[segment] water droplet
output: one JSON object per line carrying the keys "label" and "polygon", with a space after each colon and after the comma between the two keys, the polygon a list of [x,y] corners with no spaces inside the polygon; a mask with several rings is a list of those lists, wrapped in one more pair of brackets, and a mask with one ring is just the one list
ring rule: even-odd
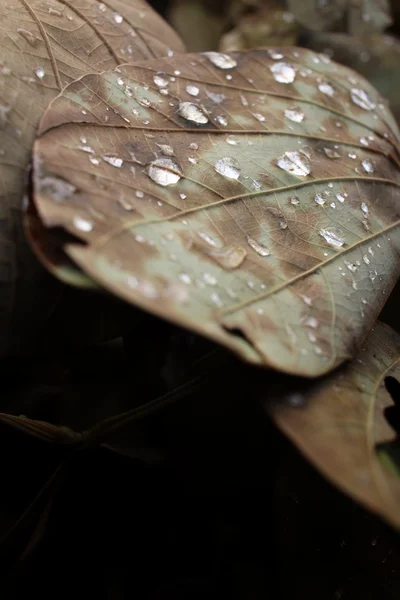
{"label": "water droplet", "polygon": [[336,196],[337,200],[342,203],[345,201],[345,196],[341,193],[337,193]]}
{"label": "water droplet", "polygon": [[199,146],[197,143],[194,142],[190,144],[189,147],[192,150],[198,150]]}
{"label": "water droplet", "polygon": [[293,151],[286,151],[282,156],[277,159],[277,166],[293,175],[300,176],[306,176],[310,174],[311,170],[309,158],[303,152]]}
{"label": "water droplet", "polygon": [[215,292],[210,295],[211,300],[219,307],[223,307],[223,302],[218,293]]}
{"label": "water droplet", "polygon": [[305,325],[314,329],[318,328],[319,324],[319,322],[315,317],[311,316],[308,316],[301,322]]}
{"label": "water droplet", "polygon": [[363,256],[363,260],[367,265],[371,263],[369,262],[371,262],[369,258],[366,254],[364,255]]}
{"label": "water droplet", "polygon": [[362,145],[366,147],[370,146],[369,145],[369,144],[368,140],[364,137],[360,137],[359,141],[361,145]]}
{"label": "water droplet", "polygon": [[292,205],[299,205],[300,203],[300,201],[298,197],[296,196],[292,196],[294,197],[290,198],[290,201]]}
{"label": "water droplet", "polygon": [[257,241],[251,237],[247,237],[247,241],[250,247],[259,255],[263,257],[266,257],[270,255],[270,252],[267,247],[261,244]]}
{"label": "water droplet", "polygon": [[336,159],[340,158],[340,154],[334,150],[330,148],[324,148],[324,151],[327,157],[331,159]]}
{"label": "water droplet", "polygon": [[216,118],[217,122],[221,125],[223,126],[227,126],[228,124],[228,122],[225,116],[221,115],[218,115]]}
{"label": "water droplet", "polygon": [[219,104],[223,102],[225,100],[226,96],[223,94],[221,94],[213,92],[206,91],[207,97],[211,99],[214,103]]}
{"label": "water droplet", "polygon": [[220,159],[215,163],[215,170],[220,174],[230,179],[238,180],[241,172],[240,166],[238,162],[235,158],[228,157],[224,157]]}
{"label": "water droplet", "polygon": [[114,13],[113,17],[114,21],[118,24],[121,24],[123,21],[123,17],[118,13]]}
{"label": "water droplet", "polygon": [[349,270],[352,272],[356,272],[357,270],[357,265],[353,263],[351,263],[347,261],[344,262],[344,263],[348,269]]}
{"label": "water droplet", "polygon": [[331,208],[334,209],[336,208],[336,206],[335,202],[331,202],[330,205]]}
{"label": "water droplet", "polygon": [[187,196],[185,195],[187,194],[181,193],[180,192],[179,196],[182,200],[186,199]]}
{"label": "water droplet", "polygon": [[94,151],[91,146],[87,145],[81,145],[77,147],[79,148],[78,149],[84,152],[92,154],[94,153]]}
{"label": "water droplet", "polygon": [[362,212],[366,215],[368,215],[369,211],[367,204],[364,202],[361,203],[361,208]]}
{"label": "water droplet", "polygon": [[149,166],[148,171],[148,175],[153,181],[162,186],[166,186],[177,183],[181,178],[179,166],[175,162],[169,158],[158,158],[152,162]]}
{"label": "water droplet", "polygon": [[189,285],[192,283],[192,278],[186,273],[180,273],[178,276],[181,281],[186,284]]}
{"label": "water droplet", "polygon": [[39,78],[37,79],[43,79],[45,75],[45,70],[41,67],[36,67],[34,70],[35,75]]}
{"label": "water droplet", "polygon": [[205,272],[202,274],[202,278],[204,281],[206,283],[213,286],[217,284],[217,280],[214,276],[207,272]]}
{"label": "water droplet", "polygon": [[108,154],[110,155],[103,155],[103,160],[112,166],[120,169],[123,163],[123,159],[114,155]]}
{"label": "water droplet", "polygon": [[230,56],[226,54],[221,53],[211,51],[213,52],[203,52],[203,56],[207,57],[210,62],[215,66],[221,69],[231,69],[237,66],[237,61]]}
{"label": "water droplet", "polygon": [[337,248],[344,246],[345,240],[341,236],[342,232],[340,231],[342,230],[332,227],[324,229],[321,229],[319,233],[321,237],[323,237],[327,243]]}
{"label": "water droplet", "polygon": [[106,12],[107,8],[105,4],[100,2],[99,4],[98,2],[98,9],[102,12]]}
{"label": "water droplet", "polygon": [[273,77],[277,82],[287,84],[294,82],[296,76],[296,72],[295,68],[291,65],[287,63],[283,62],[278,62],[280,63],[275,63],[269,67],[273,75]]}
{"label": "water droplet", "polygon": [[259,121],[261,122],[265,122],[265,118],[262,114],[258,113],[252,113],[255,118]]}
{"label": "water droplet", "polygon": [[362,162],[362,166],[365,172],[370,173],[370,174],[374,172],[374,167],[371,161],[372,160],[366,159],[363,161]]}
{"label": "water droplet", "polygon": [[85,232],[90,232],[93,228],[93,223],[90,221],[82,217],[78,216],[74,217],[73,222],[74,226],[79,230]]}
{"label": "water droplet", "polygon": [[93,165],[98,166],[100,164],[100,160],[97,158],[93,156],[89,156],[89,160]]}
{"label": "water droplet", "polygon": [[307,332],[307,336],[310,342],[314,343],[318,340],[317,339],[314,333],[312,332]]}
{"label": "water droplet", "polygon": [[355,153],[350,153],[349,152],[348,157],[354,160],[358,157],[357,156]]}
{"label": "water droplet", "polygon": [[287,118],[292,121],[298,123],[302,122],[304,118],[304,113],[298,108],[294,107],[292,108],[286,109],[284,113],[286,118]]}
{"label": "water droplet", "polygon": [[174,150],[171,145],[165,144],[159,144],[157,143],[158,148],[160,149],[162,154],[166,156],[173,156],[174,154]]}
{"label": "water droplet", "polygon": [[179,105],[178,114],[187,120],[193,122],[197,124],[204,124],[208,123],[208,118],[205,114],[200,108],[200,107],[193,103],[189,102],[181,102]]}
{"label": "water droplet", "polygon": [[48,13],[55,16],[61,17],[62,15],[61,11],[50,6],[48,9]]}
{"label": "water droplet", "polygon": [[285,220],[281,220],[279,223],[280,228],[283,230],[287,229],[288,225],[286,221]]}
{"label": "water droplet", "polygon": [[208,244],[213,247],[218,247],[218,245],[217,241],[208,234],[204,232],[197,232],[198,236],[204,241]]}
{"label": "water droplet", "polygon": [[34,47],[37,43],[37,39],[36,38],[31,31],[28,30],[24,28],[17,28],[17,33],[19,33],[30,45]]}
{"label": "water droplet", "polygon": [[321,206],[325,204],[326,200],[322,194],[316,194],[315,198],[314,199],[315,203],[316,203]]}
{"label": "water droplet", "polygon": [[226,138],[226,142],[230,145],[234,146],[239,144],[239,142],[235,137],[231,135]]}
{"label": "water droplet", "polygon": [[167,87],[169,82],[168,81],[166,78],[166,77],[165,73],[159,72],[153,77],[154,84],[155,83],[159,88],[163,88]]}
{"label": "water droplet", "polygon": [[335,91],[332,85],[326,82],[321,82],[318,86],[319,91],[326,95],[330,96],[331,97],[334,95]]}
{"label": "water droplet", "polygon": [[198,96],[199,92],[199,88],[197,86],[193,85],[187,85],[186,88],[186,92],[190,95],[195,97]]}
{"label": "water droplet", "polygon": [[267,52],[271,59],[272,58],[274,60],[280,60],[285,57],[284,56],[283,54],[273,49],[268,49]]}
{"label": "water droplet", "polygon": [[354,103],[363,109],[370,111],[375,109],[376,105],[365,91],[354,87],[351,91],[351,98]]}
{"label": "water droplet", "polygon": [[242,247],[236,246],[219,249],[215,249],[207,251],[207,255],[209,256],[222,267],[225,269],[234,269],[240,266],[243,262],[247,255],[247,251]]}

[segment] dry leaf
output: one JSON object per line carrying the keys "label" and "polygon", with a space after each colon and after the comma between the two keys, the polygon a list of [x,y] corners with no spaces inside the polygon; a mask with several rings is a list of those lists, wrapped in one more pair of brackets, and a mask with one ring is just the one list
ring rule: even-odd
{"label": "dry leaf", "polygon": [[2,4],[0,11],[1,26],[0,35],[1,54],[0,61],[0,208],[1,237],[0,243],[0,355],[24,343],[40,331],[63,292],[62,288],[49,281],[46,273],[41,269],[25,244],[20,224],[22,200],[26,187],[27,175],[35,129],[45,108],[63,87],[84,74],[112,68],[119,63],[164,55],[173,50],[182,51],[181,42],[167,24],[142,0],[114,0],[112,4],[88,0],[73,2],[35,0],[29,4],[23,0],[13,0]]}
{"label": "dry leaf", "polygon": [[[389,390],[395,381],[400,390],[400,336],[388,327],[378,323],[371,332],[357,358],[347,366],[305,389],[304,393],[286,391],[283,398],[278,396],[276,403],[268,402],[265,407],[279,426],[314,465],[336,485],[372,510],[378,513],[396,527],[400,527],[400,467],[394,465],[391,458],[390,447],[399,450],[399,443],[395,441],[396,435],[388,422],[392,421],[389,414],[396,410]],[[380,459],[377,452],[381,448]]]}
{"label": "dry leaf", "polygon": [[35,148],[34,186],[36,207],[46,227],[61,227],[84,243],[65,245],[66,252],[85,272],[111,292],[136,305],[224,344],[248,361],[307,376],[322,375],[353,355],[371,327],[399,274],[399,197],[398,132],[394,120],[371,85],[353,72],[305,49],[282,48],[229,55],[209,53],[158,60],[86,77],[70,85],[52,104],[43,119]]}

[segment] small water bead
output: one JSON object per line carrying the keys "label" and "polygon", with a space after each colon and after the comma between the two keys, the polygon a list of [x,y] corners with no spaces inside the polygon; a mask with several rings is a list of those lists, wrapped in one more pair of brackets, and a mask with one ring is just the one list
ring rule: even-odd
{"label": "small water bead", "polygon": [[345,195],[341,193],[337,193],[336,195],[336,199],[340,202],[343,203],[345,200]]}
{"label": "small water bead", "polygon": [[308,157],[304,152],[294,151],[286,151],[282,156],[277,159],[277,166],[282,169],[294,175],[299,176],[308,176],[311,171],[310,161]]}
{"label": "small water bead", "polygon": [[266,119],[265,118],[262,114],[258,113],[252,113],[255,118],[259,121],[261,122],[265,122]]}
{"label": "small water bead", "polygon": [[187,194],[181,193],[180,192],[179,196],[182,200],[186,199],[187,196],[185,195]]}
{"label": "small water bead", "polygon": [[246,98],[242,93],[240,96],[242,106],[247,107],[249,104],[248,100]]}
{"label": "small water bead", "polygon": [[348,157],[351,159],[355,160],[357,157],[358,156],[354,153],[350,153],[349,152]]}
{"label": "small water bead", "polygon": [[121,24],[123,21],[123,17],[118,13],[114,13],[113,16],[114,21],[118,24]]}
{"label": "small water bead", "polygon": [[93,165],[98,166],[100,164],[100,160],[98,158],[91,156],[89,156],[89,160]]}
{"label": "small water bead", "polygon": [[334,209],[336,208],[336,206],[335,202],[331,202],[330,205],[331,208]]}
{"label": "small water bead", "polygon": [[37,39],[36,38],[31,31],[28,30],[24,28],[17,28],[17,33],[19,33],[30,45],[34,47],[37,43]]}
{"label": "small water bead", "polygon": [[145,197],[144,196],[144,193],[142,191],[138,190],[137,189],[135,193],[136,197],[141,198]]}
{"label": "small water bead", "polygon": [[210,52],[204,52],[203,54],[212,64],[218,68],[225,70],[232,69],[237,66],[237,61],[227,54],[212,51]]}
{"label": "small water bead", "polygon": [[163,155],[168,156],[173,156],[174,154],[174,150],[171,145],[165,144],[158,144],[157,142],[156,146],[157,145]]}
{"label": "small water bead", "polygon": [[62,12],[61,11],[50,6],[48,9],[48,13],[52,15],[60,17],[62,16]]}
{"label": "small water bead", "polygon": [[334,150],[330,148],[325,148],[323,149],[327,157],[331,159],[337,159],[341,157],[341,155],[337,152]]}
{"label": "small water bead", "polygon": [[223,102],[226,98],[227,97],[223,94],[222,94],[211,92],[206,91],[206,93],[207,97],[213,101],[214,103],[219,104]]}
{"label": "small water bead", "polygon": [[252,188],[257,190],[261,189],[262,185],[258,180],[252,180]]}
{"label": "small water bead", "polygon": [[194,85],[187,85],[185,89],[188,94],[195,97],[198,96],[199,92],[200,91],[198,87]]}
{"label": "small water bead", "polygon": [[299,108],[293,107],[292,108],[286,109],[284,112],[285,117],[290,120],[294,122],[299,123],[303,121],[305,115],[304,114]]}
{"label": "small water bead", "polygon": [[274,60],[280,60],[284,58],[284,55],[281,53],[273,49],[268,49],[270,50],[267,50],[268,55]]}
{"label": "small water bead", "polygon": [[228,179],[232,179],[237,180],[241,173],[240,165],[236,159],[231,157],[224,157],[220,159],[215,163],[215,170],[220,174],[228,178]]}
{"label": "small water bead", "polygon": [[364,214],[367,215],[369,214],[369,210],[367,204],[364,202],[362,202],[361,205],[361,209]]}
{"label": "small water bead", "polygon": [[103,155],[103,160],[112,166],[120,169],[123,163],[123,159],[114,155]]}
{"label": "small water bead", "polygon": [[198,150],[199,146],[198,144],[193,142],[193,144],[192,142],[189,146],[189,148],[192,150]]}
{"label": "small water bead", "polygon": [[184,283],[188,285],[189,285],[192,283],[192,279],[189,274],[185,273],[180,273],[178,276],[179,279]]}
{"label": "small water bead", "polygon": [[197,124],[204,124],[208,123],[208,118],[204,112],[200,108],[200,107],[193,103],[189,102],[181,102],[179,105],[178,114],[187,120],[193,122]]}
{"label": "small water bead", "polygon": [[366,147],[370,146],[368,141],[365,137],[361,137],[359,140],[360,144]]}
{"label": "small water bead", "polygon": [[374,256],[374,252],[371,246],[369,247],[368,248],[368,252],[372,257]]}
{"label": "small water bead", "polygon": [[197,164],[198,162],[198,158],[194,157],[188,157],[188,161],[192,164]]}
{"label": "small water bead", "polygon": [[318,86],[319,91],[324,94],[331,97],[335,94],[335,91],[333,87],[330,83],[326,82],[321,82]]}
{"label": "small water bead", "polygon": [[287,229],[288,225],[286,221],[285,220],[281,220],[279,223],[280,229],[284,230]]}
{"label": "small water bead", "polygon": [[271,64],[269,68],[273,75],[273,77],[277,82],[286,84],[293,83],[296,76],[296,72],[295,68],[291,65],[285,62],[278,62],[278,63]]}
{"label": "small water bead", "polygon": [[308,316],[301,322],[305,325],[314,329],[317,329],[319,325],[319,321],[314,317],[312,316]]}
{"label": "small water bead", "polygon": [[369,257],[365,254],[364,256],[363,254],[363,260],[365,263],[365,264],[369,265],[370,263],[371,262]]}
{"label": "small water bead", "polygon": [[37,78],[41,80],[42,79],[44,78],[45,74],[45,70],[41,67],[36,67],[35,69],[34,67],[34,72]]}
{"label": "small water bead", "polygon": [[353,88],[351,91],[351,98],[354,103],[363,109],[369,111],[373,110],[377,107],[375,103],[364,90],[357,88]]}
{"label": "small water bead", "polygon": [[270,256],[270,252],[267,247],[261,244],[257,241],[251,237],[247,237],[247,241],[249,245],[259,256],[266,257]]}
{"label": "small water bead", "polygon": [[88,232],[92,231],[93,227],[93,223],[90,221],[82,217],[78,216],[77,216],[73,218],[73,223],[76,229],[77,229],[84,232]]}
{"label": "small water bead", "polygon": [[315,203],[321,206],[325,204],[326,200],[322,194],[316,194],[316,196],[314,198]]}
{"label": "small water bead", "polygon": [[243,262],[247,255],[247,253],[245,249],[239,246],[233,246],[220,249],[214,249],[207,251],[207,255],[212,258],[215,262],[225,269],[234,269],[239,267]]}
{"label": "small water bead", "polygon": [[345,264],[349,271],[350,270],[352,272],[356,272],[357,270],[357,265],[353,263],[351,263],[347,261],[345,261]]}
{"label": "small water bead", "polygon": [[311,343],[315,343],[317,340],[317,339],[314,333],[309,331],[308,333],[307,331],[307,336],[309,340]]}
{"label": "small water bead", "polygon": [[153,80],[156,86],[160,88],[164,88],[168,86],[169,83],[166,77],[165,73],[162,73],[160,72],[155,75],[154,74]]}
{"label": "small water bead", "polygon": [[101,2],[99,3],[98,4],[98,9],[102,12],[106,12],[107,8],[105,4]]}
{"label": "small water bead", "polygon": [[300,203],[300,201],[298,197],[296,196],[292,196],[294,197],[290,198],[290,201],[292,205],[299,205]]}
{"label": "small water bead", "polygon": [[217,122],[221,125],[223,126],[227,126],[228,124],[228,122],[225,116],[221,115],[218,115],[216,118]]}
{"label": "small water bead", "polygon": [[78,149],[86,153],[94,154],[94,151],[91,146],[87,145],[82,145],[78,146]]}
{"label": "small water bead", "polygon": [[312,306],[312,300],[309,296],[305,295],[300,295],[300,296],[305,304],[309,306]]}
{"label": "small water bead", "polygon": [[204,281],[206,283],[213,286],[217,284],[217,280],[214,276],[207,272],[205,272],[202,274],[202,278]]}
{"label": "small water bead", "polygon": [[213,238],[208,234],[204,232],[199,232],[197,233],[200,238],[208,244],[213,247],[218,247],[219,245],[215,239]]}
{"label": "small water bead", "polygon": [[221,307],[219,308],[223,307],[223,302],[221,298],[218,293],[214,292],[210,295],[211,300],[217,305],[215,306]]}
{"label": "small water bead", "polygon": [[174,161],[169,158],[158,158],[151,163],[149,167],[147,172],[149,177],[156,183],[164,187],[173,184],[177,183],[181,179],[181,175],[178,172],[180,171],[179,167]]}
{"label": "small water bead", "polygon": [[365,172],[369,173],[370,174],[374,172],[374,167],[371,161],[372,160],[367,159],[363,161],[362,162],[362,166]]}
{"label": "small water bead", "polygon": [[333,227],[328,227],[320,230],[319,235],[324,238],[327,243],[336,248],[340,248],[344,245],[345,241],[341,235],[342,234],[341,230]]}

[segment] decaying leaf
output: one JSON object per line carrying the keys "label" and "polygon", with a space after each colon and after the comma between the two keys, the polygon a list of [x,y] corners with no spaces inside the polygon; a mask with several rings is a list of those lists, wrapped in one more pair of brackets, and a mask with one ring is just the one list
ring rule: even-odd
{"label": "decaying leaf", "polygon": [[394,120],[371,85],[351,71],[304,49],[283,48],[226,55],[212,52],[157,60],[85,77],[67,87],[45,113],[35,145],[34,194],[38,214],[47,228],[62,227],[82,242],[65,244],[65,251],[87,274],[113,293],[145,309],[224,344],[250,362],[308,376],[320,375],[353,356],[376,318],[398,276],[400,187],[398,147],[399,134]]}
{"label": "decaying leaf", "polygon": [[359,36],[337,33],[314,33],[307,37],[305,45],[314,50],[328,53],[333,59],[354,69],[368,79],[390,102],[390,107],[398,121],[400,120],[400,42],[396,37],[379,33]]}
{"label": "decaying leaf", "polygon": [[18,346],[40,330],[57,303],[62,291],[60,286],[48,281],[48,276],[39,266],[24,241],[20,220],[23,194],[26,188],[27,175],[35,129],[45,108],[63,87],[82,75],[111,68],[122,62],[166,55],[174,50],[182,50],[181,42],[167,24],[142,0],[115,0],[111,3],[92,0],[75,1],[39,0],[29,3],[24,0],[13,0],[2,4],[0,8],[0,45],[2,50],[0,57],[0,217],[1,228],[0,251],[0,355],[13,347]]}
{"label": "decaying leaf", "polygon": [[278,425],[314,465],[343,490],[396,526],[400,528],[400,472],[391,460],[387,447],[399,448],[399,440],[389,424],[392,420],[386,416],[396,410],[389,390],[392,382],[400,379],[400,336],[379,322],[369,335],[359,355],[351,363],[322,380],[307,387],[303,394],[295,390],[285,392],[285,396],[265,404],[266,408]]}

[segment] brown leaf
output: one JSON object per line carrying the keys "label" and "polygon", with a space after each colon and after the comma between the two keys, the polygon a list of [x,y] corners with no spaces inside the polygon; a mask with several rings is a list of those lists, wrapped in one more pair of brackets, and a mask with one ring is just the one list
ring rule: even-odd
{"label": "brown leaf", "polygon": [[393,400],[398,404],[399,398],[397,389],[393,398],[389,391],[400,375],[400,336],[379,322],[371,332],[357,358],[348,365],[306,388],[304,393],[299,393],[295,386],[292,392],[286,391],[283,397],[278,395],[276,402],[269,401],[264,405],[277,424],[316,467],[338,487],[383,517],[396,527],[400,527],[400,467],[392,462],[391,455],[398,455],[399,441],[388,422],[393,422],[389,415],[395,411]]}
{"label": "brown leaf", "polygon": [[68,87],[52,104],[43,119],[35,147],[34,198],[41,219],[48,228],[61,227],[84,243],[66,243],[65,251],[87,274],[113,293],[145,309],[224,344],[250,362],[308,376],[321,375],[353,355],[374,322],[399,273],[399,206],[398,133],[394,120],[371,85],[350,71],[306,50],[285,48],[227,55],[214,53],[182,56],[128,66],[99,75],[89,75]]}
{"label": "brown leaf", "polygon": [[0,248],[0,355],[24,343],[38,332],[57,303],[64,289],[56,285],[39,266],[24,242],[20,221],[22,200],[26,187],[27,171],[35,129],[46,106],[64,87],[82,75],[111,68],[122,62],[162,56],[173,50],[182,51],[182,44],[166,23],[142,0],[113,0],[111,4],[90,0],[76,1],[12,0],[1,5],[0,12],[1,25],[0,36],[1,55],[0,60],[0,223],[1,227]]}
{"label": "brown leaf", "polygon": [[47,422],[28,418],[22,415],[18,416],[4,413],[0,413],[0,423],[13,428],[33,437],[49,443],[64,444],[74,444],[80,441],[81,435],[67,427],[57,426]]}

